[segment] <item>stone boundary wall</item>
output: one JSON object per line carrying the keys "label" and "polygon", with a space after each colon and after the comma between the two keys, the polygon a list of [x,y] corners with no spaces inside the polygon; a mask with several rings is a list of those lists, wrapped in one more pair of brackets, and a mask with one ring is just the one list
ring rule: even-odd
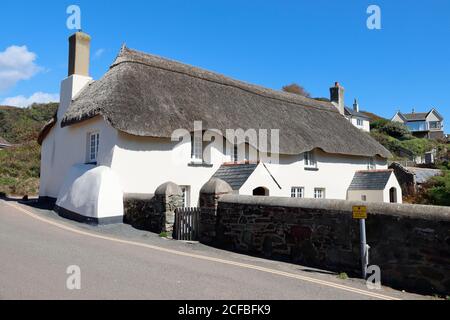
{"label": "stone boundary wall", "polygon": [[171,236],[173,229],[175,210],[183,205],[182,192],[178,185],[171,182],[168,182],[157,188],[154,194],[124,194],[124,216],[123,221],[138,229],[145,230],[157,233],[166,232]]}
{"label": "stone boundary wall", "polygon": [[289,198],[244,196],[227,194],[220,197],[217,201],[215,242],[225,248],[264,256],[277,259],[285,259],[309,266],[324,268],[338,272],[345,272],[355,275],[360,275],[359,221],[352,219],[352,205],[366,205],[368,209],[368,217],[366,224],[367,242],[370,246],[370,265],[378,265],[381,269],[382,284],[410,291],[432,294],[450,294],[450,208],[431,206],[400,204],[349,202],[342,200],[324,200]]}

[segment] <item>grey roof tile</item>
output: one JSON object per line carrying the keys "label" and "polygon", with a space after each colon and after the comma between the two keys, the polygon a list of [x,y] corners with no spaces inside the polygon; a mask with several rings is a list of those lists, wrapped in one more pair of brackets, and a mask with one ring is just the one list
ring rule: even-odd
{"label": "grey roof tile", "polygon": [[349,190],[383,190],[385,187],[390,177],[393,172],[392,170],[375,170],[371,171],[370,170],[366,171],[360,171],[356,172],[349,188]]}
{"label": "grey roof tile", "polygon": [[223,180],[231,186],[233,190],[239,190],[242,186],[247,180],[254,171],[258,164],[233,164],[229,165],[225,164],[220,167],[212,177],[213,178],[218,178]]}

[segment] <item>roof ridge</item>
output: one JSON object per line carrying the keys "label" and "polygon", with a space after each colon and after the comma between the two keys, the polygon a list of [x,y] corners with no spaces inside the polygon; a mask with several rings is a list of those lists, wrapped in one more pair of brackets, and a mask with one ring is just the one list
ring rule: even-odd
{"label": "roof ridge", "polygon": [[[116,59],[110,67],[111,69],[123,63],[135,63],[172,72],[183,74],[191,77],[223,85],[232,87],[260,96],[305,107],[309,107],[329,112],[338,113],[338,111],[331,102],[324,102],[294,94],[273,89],[250,83],[235,79],[225,75],[181,62],[156,55],[133,49],[126,47],[122,47]],[[125,57],[128,53],[132,54],[134,53],[143,55],[148,58],[153,59],[158,59],[169,63],[178,65],[181,68],[189,68],[193,69],[192,71],[202,72],[209,76],[222,78],[222,81],[195,74],[186,70],[176,70],[151,63],[143,61],[137,61],[130,58],[126,59]]]}

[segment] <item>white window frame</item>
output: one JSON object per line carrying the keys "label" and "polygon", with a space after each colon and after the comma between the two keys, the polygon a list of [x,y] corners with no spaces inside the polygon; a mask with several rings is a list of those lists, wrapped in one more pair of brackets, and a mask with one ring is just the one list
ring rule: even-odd
{"label": "white window frame", "polygon": [[367,200],[367,195],[361,195],[361,201],[362,201],[366,202]]}
{"label": "white window frame", "polygon": [[305,193],[304,192],[304,187],[291,187],[291,198],[304,198]]}
{"label": "white window frame", "polygon": [[186,207],[184,208],[190,207],[190,186],[186,185],[182,186],[180,186],[180,187],[182,191],[183,203],[183,207]]}
{"label": "white window frame", "polygon": [[99,144],[99,138],[100,134],[97,130],[93,132],[89,132],[88,135],[88,141],[87,156],[88,162],[97,162],[98,158]]}
{"label": "white window frame", "polygon": [[314,188],[314,198],[317,199],[325,199],[326,197],[326,189],[324,188]]}
{"label": "white window frame", "polygon": [[358,118],[356,119],[357,121],[357,126],[362,127],[364,126],[364,121],[362,119]]}
{"label": "white window frame", "polygon": [[191,142],[192,140],[191,147],[191,160],[194,162],[203,162],[203,136],[195,133],[191,136]]}
{"label": "white window frame", "polygon": [[317,162],[315,158],[315,155],[313,151],[309,151],[304,153],[304,166],[308,168],[317,168]]}

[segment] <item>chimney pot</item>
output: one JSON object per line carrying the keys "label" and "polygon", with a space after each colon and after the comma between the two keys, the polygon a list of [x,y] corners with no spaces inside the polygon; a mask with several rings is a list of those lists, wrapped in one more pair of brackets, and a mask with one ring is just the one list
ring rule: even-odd
{"label": "chimney pot", "polygon": [[81,32],[77,32],[69,37],[69,57],[68,76],[75,75],[89,76],[89,68],[90,50],[90,46],[91,38],[88,34]]}

